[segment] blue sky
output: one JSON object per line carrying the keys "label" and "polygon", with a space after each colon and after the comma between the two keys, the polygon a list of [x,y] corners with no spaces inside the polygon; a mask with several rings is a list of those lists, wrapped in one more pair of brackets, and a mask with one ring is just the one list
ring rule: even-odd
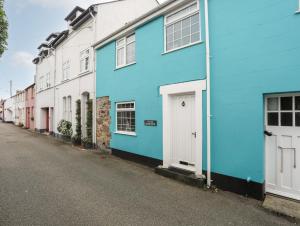
{"label": "blue sky", "polygon": [[72,10],[75,5],[86,7],[91,4],[101,2],[101,0],[5,0],[5,5],[4,5],[9,22],[9,32],[8,49],[0,59],[0,99],[9,97],[9,81],[13,80],[13,93],[19,89],[23,89],[34,82],[35,66],[32,62],[32,60],[37,53],[37,48],[39,44],[43,42],[48,35],[52,32],[60,31],[66,29],[67,25],[64,20],[65,16]]}

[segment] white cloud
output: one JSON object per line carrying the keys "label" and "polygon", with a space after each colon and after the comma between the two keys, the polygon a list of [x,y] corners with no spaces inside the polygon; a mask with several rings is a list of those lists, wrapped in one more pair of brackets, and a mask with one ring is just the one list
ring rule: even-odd
{"label": "white cloud", "polygon": [[23,51],[19,51],[14,54],[12,58],[12,62],[14,65],[28,69],[30,69],[34,68],[34,63],[33,65],[32,61],[34,57],[31,53]]}

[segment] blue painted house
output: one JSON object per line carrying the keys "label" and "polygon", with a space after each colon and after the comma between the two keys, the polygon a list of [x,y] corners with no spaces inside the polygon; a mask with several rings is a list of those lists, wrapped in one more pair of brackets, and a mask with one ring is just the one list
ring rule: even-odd
{"label": "blue painted house", "polygon": [[99,146],[111,148],[112,152],[119,155],[139,158],[146,163],[162,164],[164,168],[173,167],[194,172],[199,178],[207,174],[208,184],[212,183],[221,188],[257,198],[261,198],[268,192],[300,200],[300,34],[299,0],[283,1],[279,0],[229,1],[213,0],[170,0],[95,44],[97,64],[96,88],[97,104],[97,141]]}

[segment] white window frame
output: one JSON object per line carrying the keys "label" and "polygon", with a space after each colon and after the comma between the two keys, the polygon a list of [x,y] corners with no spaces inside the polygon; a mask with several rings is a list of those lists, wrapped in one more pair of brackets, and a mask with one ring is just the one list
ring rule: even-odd
{"label": "white window frame", "polygon": [[66,118],[67,116],[67,98],[65,97],[63,97],[63,119],[66,120],[68,119]]}
{"label": "white window frame", "polygon": [[69,79],[70,75],[70,60],[67,60],[63,62],[62,67],[62,81],[65,81]]}
{"label": "white window frame", "polygon": [[44,76],[41,76],[39,79],[39,91],[42,91],[44,88]]}
{"label": "white window frame", "polygon": [[296,12],[298,15],[300,12],[300,0],[298,0],[298,8]]}
{"label": "white window frame", "polygon": [[[116,60],[116,67],[117,69],[120,68],[130,65],[135,64],[136,62],[136,35],[135,33],[131,33],[125,37],[121,38],[116,41],[116,54],[115,52]],[[127,63],[127,45],[134,43],[135,43],[135,58],[133,62]],[[124,54],[123,61],[124,63],[120,65],[118,65],[118,50],[122,48],[124,48]],[[127,41],[128,38],[132,36],[134,36],[134,40],[130,42]],[[118,45],[118,43],[121,41],[123,41],[123,43],[122,45]]]}
{"label": "white window frame", "polygon": [[71,122],[72,124],[72,98],[73,97],[69,96],[66,98],[67,102],[67,121]]}
{"label": "white window frame", "polygon": [[[115,105],[115,121],[116,119],[115,124],[116,128],[115,133],[120,134],[132,136],[136,136],[136,105],[135,101],[128,101],[126,102],[117,102]],[[125,112],[127,111],[134,111],[135,113],[135,130],[134,132],[118,130],[118,112]],[[134,104],[134,106],[135,107],[131,108],[118,109],[118,105],[122,105],[120,104]]]}
{"label": "white window frame", "polygon": [[50,73],[49,71],[46,75],[46,88],[50,88],[51,86],[50,77]]}
{"label": "white window frame", "polygon": [[[86,49],[80,52],[80,74],[83,73],[90,71],[90,54],[91,50],[89,49],[90,48]],[[88,65],[86,69],[86,66],[86,61],[88,61]],[[82,62],[83,64],[83,69],[82,66]]]}
{"label": "white window frame", "polygon": [[[167,53],[175,51],[181,49],[198,44],[202,42],[201,22],[200,9],[199,3],[198,1],[194,1],[190,3],[168,14],[164,16],[164,53]],[[175,22],[181,21],[189,17],[191,17],[197,14],[198,13],[199,15],[199,26],[200,24],[199,33],[200,38],[199,41],[198,41],[184,45],[176,48],[170,49],[172,50],[167,50],[167,27],[171,25],[177,23]],[[195,4],[195,3],[197,4],[197,8],[191,12],[190,12],[179,18],[170,22],[167,22],[168,17],[169,17],[181,11],[186,8],[190,7],[190,6]]]}

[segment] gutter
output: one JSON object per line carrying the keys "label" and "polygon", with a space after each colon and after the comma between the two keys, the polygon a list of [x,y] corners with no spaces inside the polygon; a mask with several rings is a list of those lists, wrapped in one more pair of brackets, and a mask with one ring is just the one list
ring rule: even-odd
{"label": "gutter", "polygon": [[207,187],[211,187],[211,116],[212,118],[211,111],[211,76],[210,49],[210,40],[209,25],[208,4],[208,0],[204,0],[205,6],[205,22],[206,48],[206,63],[207,83]]}

